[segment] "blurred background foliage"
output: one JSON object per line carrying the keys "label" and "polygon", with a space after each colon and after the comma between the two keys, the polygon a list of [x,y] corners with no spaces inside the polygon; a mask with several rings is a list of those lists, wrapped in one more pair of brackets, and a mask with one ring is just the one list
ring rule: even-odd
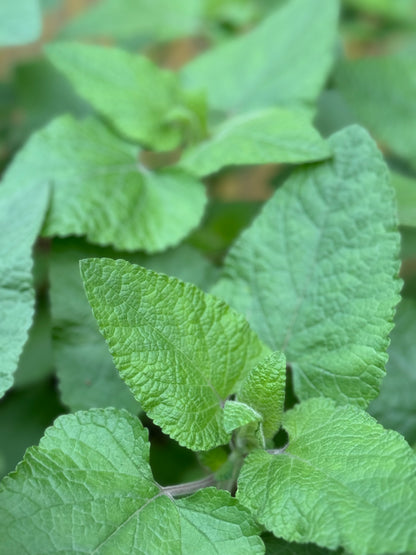
{"label": "blurred background foliage", "polygon": [[[388,371],[380,396],[369,409],[385,425],[403,433],[411,444],[416,444],[416,58],[416,0],[343,0],[335,62],[316,106],[315,125],[324,137],[352,122],[362,123],[372,134],[388,161],[397,195],[402,245],[403,302],[398,309],[397,326],[393,332]],[[101,44],[115,44],[131,51],[144,53],[162,67],[177,69],[206,49],[249,30],[286,0],[42,0],[38,6],[33,0],[12,1],[25,11],[25,21],[17,22],[11,37],[4,28],[6,1],[0,4],[0,123],[0,171],[4,169],[30,134],[60,114],[69,113],[76,117],[87,115],[91,109],[73,90],[70,84],[42,54],[42,45],[56,39],[73,39]],[[0,475],[9,472],[22,457],[26,447],[38,442],[45,428],[57,415],[70,410],[112,404],[139,410],[129,393],[116,383],[112,399],[105,397],[106,381],[115,379],[105,345],[97,340],[93,353],[81,350],[84,338],[95,332],[79,282],[73,277],[79,257],[112,255],[111,250],[88,245],[83,239],[41,239],[35,249],[36,316],[19,365],[14,387],[0,402]],[[194,282],[206,289],[215,281],[216,269],[233,240],[249,224],[264,202],[292,171],[291,165],[273,165],[225,168],[205,180],[209,196],[209,203],[202,223],[173,254],[148,257],[142,254],[125,254],[129,259]],[[151,430],[153,464],[156,477],[164,484],[199,477],[201,471],[195,456],[164,436],[147,420]],[[77,354],[66,353],[67,345],[61,341],[63,330],[70,330],[73,344],[79,346]],[[74,330],[67,307],[76,311],[86,321],[82,330]],[[89,374],[77,379],[76,373],[89,357]],[[69,364],[75,369],[72,375],[64,370]],[[50,299],[55,302],[51,314]]]}

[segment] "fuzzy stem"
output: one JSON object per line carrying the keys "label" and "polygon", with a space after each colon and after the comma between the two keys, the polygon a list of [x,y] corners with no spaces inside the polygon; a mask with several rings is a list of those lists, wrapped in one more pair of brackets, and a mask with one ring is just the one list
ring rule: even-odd
{"label": "fuzzy stem", "polygon": [[181,484],[174,485],[162,487],[161,488],[162,493],[172,497],[178,497],[189,494],[193,493],[203,488],[215,485],[216,481],[215,476],[216,475],[212,474],[200,480],[198,480]]}

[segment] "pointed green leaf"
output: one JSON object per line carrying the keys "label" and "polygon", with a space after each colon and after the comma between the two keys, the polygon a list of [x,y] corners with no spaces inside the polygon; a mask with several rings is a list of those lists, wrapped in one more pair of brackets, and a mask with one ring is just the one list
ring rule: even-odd
{"label": "pointed green leaf", "polygon": [[120,49],[77,43],[56,43],[48,46],[46,52],[51,61],[70,81],[78,93],[92,104],[97,111],[106,116],[116,129],[128,138],[142,143],[157,150],[168,150],[177,147],[182,139],[182,131],[178,122],[170,120],[170,113],[175,109],[188,111],[186,97],[179,85],[177,77],[171,72],[158,68],[147,57],[130,54]]}
{"label": "pointed green leaf", "polygon": [[377,140],[383,143],[396,154],[408,160],[416,166],[416,137],[413,123],[416,117],[416,106],[414,100],[416,93],[416,83],[414,79],[416,68],[416,60],[413,53],[376,57],[350,61],[345,61],[339,64],[335,73],[336,84],[362,123],[371,130]]}
{"label": "pointed green leaf", "polygon": [[248,374],[242,383],[237,395],[237,399],[243,403],[247,404],[261,414],[263,419],[263,432],[266,439],[272,439],[274,435],[278,430],[280,426],[283,413],[285,396],[286,370],[286,361],[284,355],[279,352],[274,352],[269,356],[254,367]]}
{"label": "pointed green leaf", "polygon": [[168,434],[182,445],[195,450],[206,450],[228,442],[229,434],[225,431],[223,421],[223,405],[228,396],[233,394],[249,369],[269,352],[252,331],[243,317],[233,311],[220,300],[204,293],[193,285],[131,264],[123,260],[89,259],[81,262],[81,270],[87,295],[100,329],[107,342],[116,365],[122,377],[149,416]]}
{"label": "pointed green leaf", "polygon": [[13,374],[17,368],[18,361],[28,336],[28,332],[33,320],[35,299],[35,294],[32,281],[32,248],[41,227],[45,214],[49,197],[49,186],[40,180],[29,186],[19,183],[19,188],[11,191],[4,183],[0,189],[0,314],[0,398],[13,385]]}
{"label": "pointed green leaf", "polygon": [[201,219],[206,199],[203,185],[182,171],[174,169],[151,172],[138,163],[138,148],[121,140],[112,134],[98,120],[88,119],[80,122],[67,115],[56,119],[47,127],[33,135],[14,160],[5,175],[5,182],[16,187],[28,182],[48,180],[54,184],[52,202],[44,231],[47,236],[86,235],[91,242],[101,245],[114,245],[117,249],[134,250],[142,249],[150,252],[156,252],[178,243]]}
{"label": "pointed green leaf", "polygon": [[281,108],[274,108],[253,112],[232,118],[216,130],[211,139],[201,143],[185,153],[180,165],[194,174],[200,176],[209,175],[228,165],[279,163],[298,163],[323,159],[331,157],[331,151],[327,142],[323,140],[310,122],[310,118],[305,112],[289,110]]}
{"label": "pointed green leaf", "polygon": [[262,416],[247,404],[236,401],[226,401],[224,408],[224,427],[227,433],[230,433],[239,428],[247,425],[253,423],[261,422]]}
{"label": "pointed green leaf", "polygon": [[232,40],[198,57],[185,67],[182,74],[185,83],[191,88],[200,88],[206,90],[210,107],[237,113],[263,107],[314,102],[324,82],[332,62],[337,27],[338,9],[338,1],[316,0],[290,0],[276,11],[250,33]]}
{"label": "pointed green leaf", "polygon": [[38,0],[15,0],[11,1],[5,0],[0,1],[0,47],[7,46],[17,46],[35,41],[40,36],[42,27],[42,21],[40,8]]}
{"label": "pointed green leaf", "polygon": [[282,454],[272,454],[258,450],[249,455],[240,474],[237,497],[267,529],[289,541],[312,542],[331,549],[342,546],[354,554],[399,553],[416,550],[416,529],[414,525],[416,512],[416,457],[404,438],[395,432],[386,431],[371,417],[360,409],[350,406],[337,407],[333,401],[321,398],[307,401],[286,414],[283,424],[289,435],[289,446]]}
{"label": "pointed green leaf", "polygon": [[377,394],[384,371],[388,341],[395,307],[399,299],[400,282],[397,278],[398,270],[399,235],[396,229],[396,207],[387,169],[375,144],[363,129],[353,126],[333,135],[330,140],[335,159],[295,170],[287,182],[268,202],[251,227],[241,235],[227,257],[222,278],[212,290],[245,316],[262,339],[274,350],[282,350],[294,372],[295,393],[301,398],[323,395],[365,407]]}
{"label": "pointed green leaf", "polygon": [[394,328],[391,335],[391,343],[389,349],[389,360],[387,364],[387,373],[382,384],[380,394],[372,403],[369,408],[370,413],[378,419],[384,426],[396,430],[404,435],[410,444],[416,443],[416,406],[415,402],[416,376],[416,300],[404,298],[398,308]]}
{"label": "pointed green leaf", "polygon": [[196,250],[184,245],[174,250],[151,256],[116,252],[108,248],[98,248],[87,244],[81,240],[54,240],[51,251],[50,270],[50,296],[53,324],[53,345],[55,362],[62,400],[72,411],[94,407],[113,406],[117,408],[125,408],[134,413],[138,412],[138,405],[117,372],[105,342],[92,315],[82,284],[79,268],[79,261],[84,258],[96,256],[113,258],[126,257],[131,261],[193,282],[202,287],[208,286],[210,277],[214,280],[213,268]]}
{"label": "pointed green leaf", "polygon": [[0,485],[0,528],[3,552],[42,555],[46,553],[113,553],[129,555],[133,553],[202,553],[217,553],[218,546],[227,553],[238,554],[264,553],[264,547],[249,514],[229,493],[211,488],[200,491],[191,497],[175,501],[154,481],[149,464],[149,445],[147,435],[139,420],[126,412],[113,409],[97,409],[58,418],[53,427],[48,429],[39,446],[28,450],[24,460],[10,476],[5,478]]}

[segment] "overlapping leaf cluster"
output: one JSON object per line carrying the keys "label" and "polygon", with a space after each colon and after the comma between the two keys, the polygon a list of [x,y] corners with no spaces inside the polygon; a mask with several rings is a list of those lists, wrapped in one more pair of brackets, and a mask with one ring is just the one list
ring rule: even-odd
{"label": "overlapping leaf cluster", "polygon": [[[7,407],[24,384],[36,385],[55,368],[61,402],[73,414],[61,415],[0,485],[0,536],[6,553],[328,553],[379,554],[416,552],[416,456],[406,440],[416,441],[413,397],[413,377],[415,304],[410,297],[399,306],[388,359],[389,338],[400,297],[400,222],[406,256],[414,254],[416,145],[411,118],[413,112],[412,43],[394,52],[385,40],[381,56],[367,55],[375,36],[389,28],[411,28],[416,20],[412,2],[345,0],[340,20],[340,2],[289,0],[274,5],[246,0],[167,2],[100,1],[63,30],[59,40],[45,47],[46,59],[22,66],[14,81],[18,92],[33,75],[39,85],[32,95],[20,94],[20,108],[27,117],[10,141],[11,146],[35,130],[6,167],[0,186],[1,268],[0,392]],[[248,165],[269,167],[274,176],[266,201],[251,223],[238,204],[216,211],[212,196],[226,178]],[[148,432],[137,415],[146,419],[152,436],[170,436],[181,449],[196,452],[205,470],[193,466],[185,483],[162,486]],[[194,35],[215,44],[174,70],[163,68],[148,45]],[[223,229],[221,210],[229,217],[231,208],[242,217],[242,234]],[[203,251],[214,252],[216,238],[229,249],[219,269],[214,267]],[[79,36],[111,37],[119,46],[105,46],[72,41]],[[36,423],[16,450],[36,442],[45,425]],[[9,45],[14,15],[9,12],[9,28],[0,25],[0,43]],[[39,11],[18,42],[34,40]],[[41,336],[52,345],[52,361],[37,352]],[[349,59],[348,48],[359,42],[360,60]],[[406,279],[404,295],[412,297],[412,282]],[[346,55],[340,54],[339,37],[347,44]],[[37,241],[34,278],[32,250]],[[165,464],[174,452],[166,447]],[[369,14],[377,24],[368,28]]]}

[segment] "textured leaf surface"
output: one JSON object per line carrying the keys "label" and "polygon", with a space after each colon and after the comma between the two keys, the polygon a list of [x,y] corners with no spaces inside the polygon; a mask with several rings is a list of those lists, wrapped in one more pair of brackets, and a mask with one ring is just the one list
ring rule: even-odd
{"label": "textured leaf surface", "polygon": [[286,375],[286,361],[284,355],[279,352],[274,352],[250,371],[247,376],[243,381],[237,396],[238,400],[250,406],[263,416],[263,432],[266,439],[271,439],[280,427],[284,407]]}
{"label": "textured leaf surface", "polygon": [[66,26],[61,34],[68,38],[91,36],[105,36],[117,39],[126,39],[130,38],[139,39],[144,42],[151,41],[168,40],[193,33],[197,30],[200,24],[201,1],[197,0],[177,0],[173,3],[169,0],[103,0],[99,3],[82,12]]}
{"label": "textured leaf surface", "polygon": [[0,3],[0,46],[17,46],[35,41],[40,36],[42,23],[40,7],[38,0],[13,0],[15,1],[2,0]]}
{"label": "textured leaf surface", "polygon": [[387,366],[387,373],[382,384],[380,394],[369,407],[370,413],[378,419],[384,426],[398,431],[404,435],[410,444],[416,443],[416,406],[415,402],[416,382],[416,300],[404,298],[398,308],[396,319],[396,324],[391,335],[391,343],[389,349],[389,360]]}
{"label": "textured leaf surface", "polygon": [[[411,178],[401,174],[393,172],[392,175],[392,183],[395,189],[398,207],[399,221],[401,225],[412,227],[416,227],[416,178]],[[416,158],[416,152],[415,154],[415,160]]]}
{"label": "textured leaf surface", "polygon": [[3,184],[0,189],[0,314],[0,398],[10,388],[13,382],[13,374],[17,367],[19,358],[28,337],[28,331],[31,326],[34,312],[35,295],[32,282],[32,248],[41,227],[47,207],[49,192],[47,184],[40,181],[33,185],[26,187],[20,182],[20,188],[12,191]]}
{"label": "textured leaf surface", "polygon": [[222,278],[212,291],[246,316],[260,337],[274,350],[282,350],[293,368],[295,391],[300,398],[322,395],[364,406],[377,395],[385,364],[388,334],[392,327],[394,308],[399,299],[400,282],[397,278],[398,268],[399,235],[396,230],[396,208],[387,170],[375,145],[366,132],[358,127],[350,127],[329,139],[335,155],[332,161],[299,168],[266,205],[251,227],[241,235],[227,257]]}
{"label": "textured leaf surface", "polygon": [[412,54],[395,55],[342,62],[336,69],[335,78],[338,87],[362,123],[371,130],[375,137],[395,153],[416,165],[416,136],[413,123],[416,117],[416,105],[414,101],[416,94],[416,83],[414,76],[416,69],[416,57]]}
{"label": "textured leaf surface", "polygon": [[102,245],[114,245],[117,249],[134,250],[142,249],[151,252],[162,250],[179,242],[201,219],[206,200],[203,185],[182,171],[173,169],[151,172],[138,163],[138,148],[122,141],[108,131],[98,120],[90,119],[78,122],[70,116],[62,116],[31,137],[9,167],[4,179],[6,183],[16,187],[28,182],[48,180],[54,184],[52,202],[44,232],[48,236],[86,235],[91,242]]}
{"label": "textured leaf surface", "polygon": [[244,403],[233,401],[226,401],[224,408],[224,427],[227,433],[229,433],[239,428],[252,423],[260,422],[262,419],[261,415],[248,405]]}
{"label": "textured leaf surface", "polygon": [[8,553],[27,553],[34,554],[83,552],[88,553],[148,554],[161,553],[218,553],[216,546],[228,553],[239,554],[264,553],[264,548],[248,513],[226,492],[211,488],[203,490],[188,498],[176,501],[164,494],[163,489],[154,481],[149,464],[149,447],[147,432],[138,420],[126,412],[113,409],[97,409],[61,417],[47,431],[39,446],[29,449],[24,460],[10,476],[5,478],[0,486],[0,526],[3,550]]}
{"label": "textured leaf surface", "polygon": [[198,145],[187,152],[181,162],[182,167],[197,175],[202,176],[215,172],[225,166],[232,165],[278,163],[298,163],[329,158],[331,153],[328,143],[322,139],[310,122],[309,116],[305,112],[276,108],[254,112],[232,118],[217,129],[212,138]]}
{"label": "textured leaf surface", "polygon": [[307,0],[290,0],[250,33],[211,50],[205,54],[198,57],[184,68],[182,73],[185,83],[192,88],[200,88],[206,90],[210,106],[220,110],[238,112],[269,106],[314,102],[323,84],[332,61],[332,54],[337,29],[338,1],[318,0],[314,2]]}
{"label": "textured leaf surface", "polygon": [[107,342],[116,365],[122,377],[149,416],[168,434],[182,445],[195,450],[206,450],[227,442],[229,437],[223,426],[223,405],[227,397],[236,391],[239,382],[257,361],[268,354],[268,350],[251,330],[243,317],[233,311],[220,300],[204,293],[193,285],[119,260],[101,259],[90,259],[81,262],[81,270],[88,298],[101,331]]}
{"label": "textured leaf surface", "polygon": [[79,94],[93,105],[96,110],[108,118],[113,125],[126,137],[158,150],[168,150],[176,147],[182,139],[181,128],[170,118],[173,110],[187,110],[186,101],[176,76],[171,72],[159,68],[144,56],[134,55],[120,49],[77,43],[57,43],[48,46],[46,51],[49,58],[56,67],[65,74]]}
{"label": "textured leaf surface", "polygon": [[185,246],[157,255],[149,256],[116,252],[110,249],[93,247],[80,240],[54,240],[52,247],[50,266],[50,296],[53,320],[53,341],[54,355],[62,400],[72,411],[94,407],[112,406],[126,409],[137,413],[138,407],[131,393],[121,379],[115,368],[106,343],[99,331],[86,297],[79,271],[79,259],[95,256],[117,258],[122,257],[143,265],[193,282],[205,288],[216,278],[211,265],[193,249]]}
{"label": "textured leaf surface", "polygon": [[416,530],[414,526],[416,511],[416,456],[401,435],[383,429],[374,419],[360,409],[350,406],[337,407],[330,399],[311,399],[285,414],[284,425],[289,435],[289,446],[283,454],[274,455],[258,450],[249,455],[240,475],[237,498],[253,512],[258,520],[277,535],[289,541],[312,542],[333,549],[340,545],[354,554],[398,553],[416,550]]}

